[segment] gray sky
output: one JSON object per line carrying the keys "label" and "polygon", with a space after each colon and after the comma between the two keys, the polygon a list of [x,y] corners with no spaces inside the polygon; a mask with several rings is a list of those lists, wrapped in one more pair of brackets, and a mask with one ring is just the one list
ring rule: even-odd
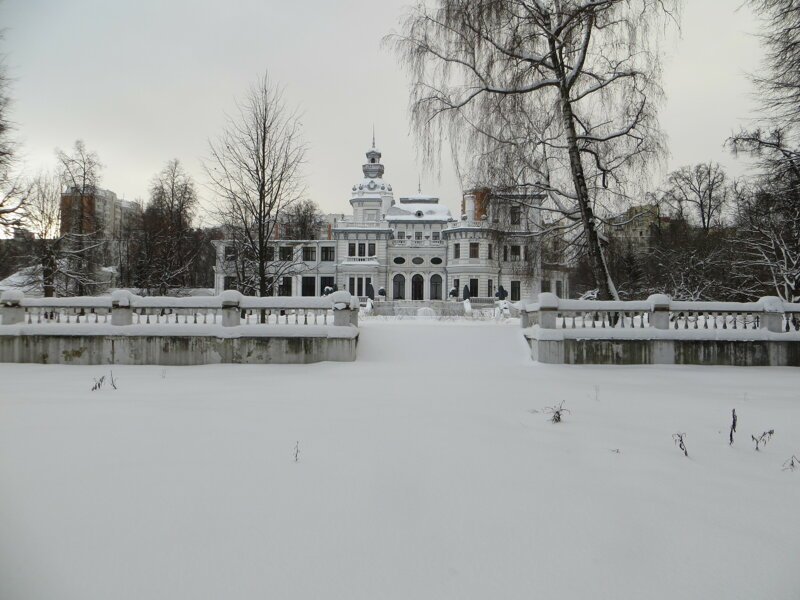
{"label": "gray sky", "polygon": [[[151,177],[171,158],[178,157],[201,184],[204,180],[200,162],[207,152],[207,140],[221,131],[225,117],[252,81],[266,70],[285,87],[288,101],[301,107],[309,151],[307,171],[310,196],[327,212],[347,212],[350,186],[358,180],[374,122],[388,180],[398,196],[415,192],[421,168],[407,122],[408,81],[391,52],[379,46],[383,36],[396,28],[409,0],[227,0],[3,0],[0,4],[0,22],[7,32],[1,46],[14,81],[12,118],[16,122],[27,172],[52,166],[54,148],[68,149],[78,137],[99,154],[104,165],[102,185],[129,199],[145,198]],[[668,96],[661,122],[670,139],[670,168],[706,160],[720,161],[736,175],[744,168],[722,148],[727,135],[747,121],[753,101],[745,72],[757,70],[760,54],[752,15],[737,0],[686,0],[682,34],[666,44],[667,60],[664,83]],[[460,203],[461,187],[448,163],[439,176],[422,174],[422,191],[440,196],[454,210]]]}

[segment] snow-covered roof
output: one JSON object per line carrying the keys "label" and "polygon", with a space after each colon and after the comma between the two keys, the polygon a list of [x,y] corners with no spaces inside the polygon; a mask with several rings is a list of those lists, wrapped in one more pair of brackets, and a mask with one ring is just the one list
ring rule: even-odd
{"label": "snow-covered roof", "polygon": [[422,194],[416,194],[406,197],[401,197],[398,201],[402,204],[413,204],[417,203],[434,204],[438,204],[439,200],[438,197]]}
{"label": "snow-covered roof", "polygon": [[351,188],[353,197],[380,197],[383,195],[392,193],[392,186],[384,181],[381,177],[376,178],[365,178]]}
{"label": "snow-covered roof", "polygon": [[409,222],[418,221],[432,221],[443,222],[452,220],[452,216],[449,209],[445,206],[437,204],[425,203],[414,203],[408,202],[402,204],[393,206],[387,211],[386,220],[397,222],[405,221]]}

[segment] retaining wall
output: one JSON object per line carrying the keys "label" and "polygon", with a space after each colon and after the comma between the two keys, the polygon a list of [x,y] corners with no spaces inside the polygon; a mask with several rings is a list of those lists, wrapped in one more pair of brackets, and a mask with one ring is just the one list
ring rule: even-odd
{"label": "retaining wall", "polygon": [[597,339],[577,338],[549,339],[552,335],[539,340],[535,335],[526,334],[533,359],[542,363],[586,365],[590,364],[611,365],[636,365],[659,364],[735,366],[800,366],[800,342],[789,340],[757,339],[753,340],[731,339],[685,339],[679,340],[657,339]]}
{"label": "retaining wall", "polygon": [[96,365],[111,364],[181,366],[228,363],[249,364],[305,364],[326,361],[346,362],[355,360],[358,340],[358,330],[354,327],[330,327],[339,331],[317,332],[306,331],[303,335],[227,335],[223,336],[182,334],[160,335],[97,335],[74,333],[67,334],[18,332],[14,335],[0,335],[0,362],[55,364]]}

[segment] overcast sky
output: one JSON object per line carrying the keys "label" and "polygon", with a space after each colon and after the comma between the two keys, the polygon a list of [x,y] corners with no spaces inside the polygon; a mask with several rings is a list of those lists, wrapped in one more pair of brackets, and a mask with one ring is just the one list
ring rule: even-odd
{"label": "overcast sky", "polygon": [[[200,159],[207,155],[208,139],[219,132],[236,99],[265,69],[286,88],[287,100],[301,107],[309,151],[307,171],[310,196],[327,212],[347,212],[350,186],[358,180],[374,122],[388,180],[398,196],[415,193],[420,172],[424,192],[439,195],[452,209],[458,207],[462,188],[448,164],[438,176],[424,174],[408,126],[408,82],[395,57],[379,45],[384,35],[397,29],[408,0],[227,0],[3,0],[0,4],[0,24],[7,29],[1,45],[13,82],[13,111],[27,172],[53,166],[54,148],[68,149],[79,138],[98,153],[104,165],[101,185],[129,199],[146,198],[150,178],[171,158],[179,158],[201,184],[204,180]],[[738,174],[744,168],[722,148],[725,138],[748,119],[753,102],[746,73],[757,70],[760,55],[753,17],[747,9],[739,9],[740,0],[686,0],[681,37],[665,45],[668,56],[664,81],[668,99],[660,118],[670,140],[670,168],[714,159]],[[201,194],[208,200],[209,193],[200,186]]]}

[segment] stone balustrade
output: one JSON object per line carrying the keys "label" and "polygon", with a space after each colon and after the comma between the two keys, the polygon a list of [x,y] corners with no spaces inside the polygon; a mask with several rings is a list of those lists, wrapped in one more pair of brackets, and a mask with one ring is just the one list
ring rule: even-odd
{"label": "stone balustrade", "polygon": [[293,363],[323,360],[354,360],[358,333],[358,299],[343,290],[321,297],[250,297],[231,290],[216,296],[175,298],[169,297],[141,297],[126,291],[117,291],[108,296],[60,298],[29,298],[16,290],[0,295],[0,362],[77,362],[81,364],[203,364],[217,362]]}
{"label": "stone balustrade", "polygon": [[642,302],[564,300],[550,293],[542,293],[536,303],[516,306],[534,357],[541,362],[603,364],[716,364],[800,366],[800,304],[785,303],[780,298],[766,297],[752,303],[673,301],[665,295],[654,295]]}

